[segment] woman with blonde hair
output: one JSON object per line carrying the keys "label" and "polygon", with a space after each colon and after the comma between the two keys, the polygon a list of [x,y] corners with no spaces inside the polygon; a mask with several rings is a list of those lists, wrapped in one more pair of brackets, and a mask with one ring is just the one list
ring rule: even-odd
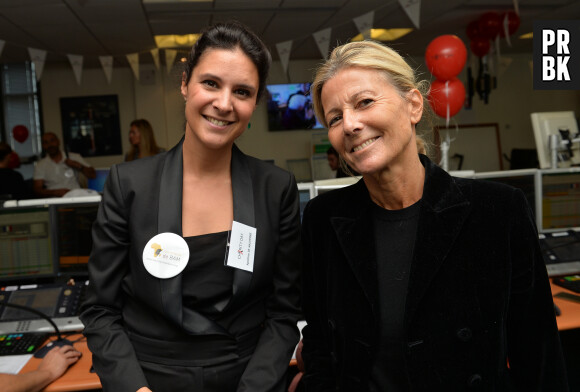
{"label": "woman with blonde hair", "polygon": [[566,391],[567,383],[549,283],[531,211],[521,190],[498,183],[452,177],[418,151],[416,125],[422,118],[426,104],[412,68],[393,50],[376,42],[364,41],[339,46],[317,73],[312,88],[313,103],[320,122],[328,128],[329,141],[346,162],[362,175],[362,180],[353,185],[319,195],[310,201],[303,214],[302,233],[304,256],[303,283],[303,308],[307,325],[303,331],[304,383],[307,391],[460,391],[472,388],[488,391]]}
{"label": "woman with blonde hair", "polygon": [[130,150],[125,157],[125,161],[131,161],[136,159],[154,155],[165,151],[165,149],[158,146],[156,142],[151,124],[145,119],[136,119],[130,123],[129,139],[131,146]]}

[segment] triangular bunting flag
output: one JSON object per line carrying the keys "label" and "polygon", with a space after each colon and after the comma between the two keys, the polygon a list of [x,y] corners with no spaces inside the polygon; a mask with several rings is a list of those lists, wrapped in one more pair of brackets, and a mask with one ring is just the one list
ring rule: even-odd
{"label": "triangular bunting flag", "polygon": [[67,56],[71,65],[78,85],[82,84],[81,83],[82,71],[83,60],[83,56],[79,55],[75,55],[69,54]]}
{"label": "triangular bunting flag", "polygon": [[113,62],[113,57],[111,56],[99,56],[99,59],[106,77],[108,83],[110,84],[112,78]]}
{"label": "triangular bunting flag", "polygon": [[3,49],[5,45],[5,41],[4,40],[0,40],[0,56],[1,56]]}
{"label": "triangular bunting flag", "polygon": [[155,65],[156,69],[160,69],[159,48],[158,50],[157,48],[150,51],[150,52],[153,58]]}
{"label": "triangular bunting flag", "polygon": [[362,34],[364,39],[370,39],[371,35],[371,30],[373,26],[374,15],[374,11],[370,12],[353,19],[353,23],[354,22],[358,29],[360,34]]}
{"label": "triangular bunting flag", "polygon": [[177,54],[177,50],[172,50],[166,49],[165,52],[165,61],[167,69],[167,73],[170,74],[173,64]]}
{"label": "triangular bunting flag", "polygon": [[132,54],[125,55],[133,72],[136,79],[139,80],[139,53],[134,53]]}
{"label": "triangular bunting flag", "polygon": [[418,29],[420,28],[420,18],[421,4],[421,0],[399,0],[400,4],[412,22],[414,26]]}
{"label": "triangular bunting flag", "polygon": [[331,32],[331,28],[327,28],[314,33],[313,32],[313,36],[318,47],[324,59],[328,59],[328,54],[330,43]]}
{"label": "triangular bunting flag", "polygon": [[29,53],[31,60],[33,63],[35,67],[36,77],[37,82],[40,81],[42,74],[45,62],[46,55],[46,51],[32,48],[28,48]]}
{"label": "triangular bunting flag", "polygon": [[276,46],[281,63],[285,74],[287,74],[288,70],[288,66],[291,49],[292,43],[292,41],[291,40],[282,42],[276,44]]}

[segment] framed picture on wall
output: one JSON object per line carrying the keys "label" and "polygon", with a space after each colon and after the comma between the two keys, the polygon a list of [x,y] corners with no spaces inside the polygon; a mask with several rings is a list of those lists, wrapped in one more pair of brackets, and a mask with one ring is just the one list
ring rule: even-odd
{"label": "framed picture on wall", "polygon": [[86,157],[117,155],[122,155],[122,147],[118,101],[117,95],[73,97],[60,98],[60,105],[63,130],[63,146],[66,151],[74,152]]}

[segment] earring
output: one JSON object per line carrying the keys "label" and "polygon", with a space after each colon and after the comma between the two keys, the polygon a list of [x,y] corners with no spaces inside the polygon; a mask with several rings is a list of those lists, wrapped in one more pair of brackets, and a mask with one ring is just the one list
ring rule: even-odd
{"label": "earring", "polygon": [[247,129],[250,129],[251,125],[251,123],[248,123]]}

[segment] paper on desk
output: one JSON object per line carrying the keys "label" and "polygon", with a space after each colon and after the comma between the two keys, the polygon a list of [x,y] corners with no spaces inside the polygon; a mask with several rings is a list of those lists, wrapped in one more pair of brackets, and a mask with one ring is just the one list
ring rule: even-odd
{"label": "paper on desk", "polygon": [[18,355],[0,356],[0,373],[13,374],[17,374],[32,357],[32,354],[27,354],[23,355]]}

